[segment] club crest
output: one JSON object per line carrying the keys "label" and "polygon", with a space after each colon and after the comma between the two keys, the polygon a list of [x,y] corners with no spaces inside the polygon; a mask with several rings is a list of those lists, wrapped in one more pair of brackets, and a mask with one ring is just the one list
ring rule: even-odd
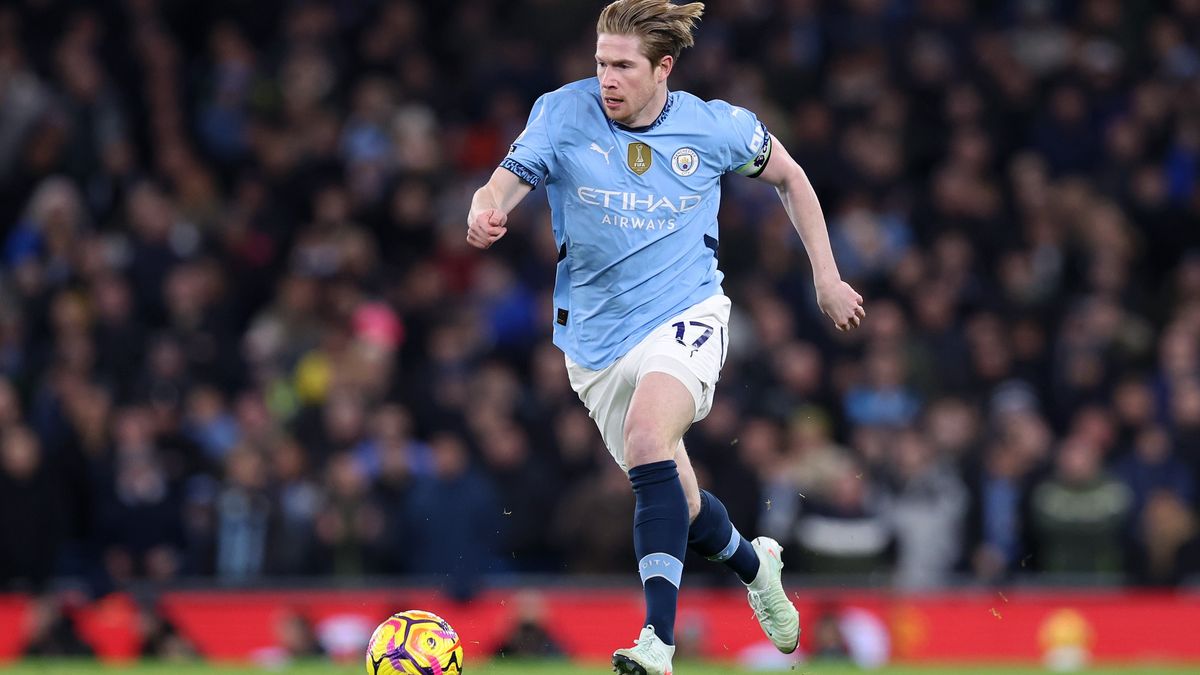
{"label": "club crest", "polygon": [[699,160],[697,152],[691,148],[685,147],[676,151],[672,157],[672,169],[677,175],[685,177],[693,174],[698,169]]}

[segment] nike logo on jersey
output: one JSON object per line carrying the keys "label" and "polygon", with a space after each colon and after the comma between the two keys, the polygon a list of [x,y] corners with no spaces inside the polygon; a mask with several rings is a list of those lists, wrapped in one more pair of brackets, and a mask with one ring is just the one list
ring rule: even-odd
{"label": "nike logo on jersey", "polygon": [[593,142],[590,145],[589,149],[594,151],[604,156],[607,165],[609,163],[609,154],[615,146],[611,146],[607,151],[602,149],[597,143]]}

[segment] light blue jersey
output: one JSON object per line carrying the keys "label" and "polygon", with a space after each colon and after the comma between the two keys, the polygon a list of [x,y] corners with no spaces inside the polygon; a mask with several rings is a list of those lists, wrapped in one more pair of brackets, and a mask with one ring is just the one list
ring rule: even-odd
{"label": "light blue jersey", "polygon": [[632,130],[609,120],[603,110],[598,79],[576,81],[537,99],[526,127],[500,165],[535,187],[545,182],[559,255],[554,294],[555,314],[554,343],[576,363],[597,371],[618,359],[667,319],[721,291],[722,276],[716,262],[721,175],[733,171],[755,177],[763,170],[771,152],[770,134],[753,113],[719,100],[706,102],[685,92],[670,92],[662,114],[649,126]]}

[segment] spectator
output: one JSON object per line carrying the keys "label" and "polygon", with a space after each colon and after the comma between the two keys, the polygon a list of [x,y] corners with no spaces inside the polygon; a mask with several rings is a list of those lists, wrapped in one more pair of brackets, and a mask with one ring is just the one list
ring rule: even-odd
{"label": "spectator", "polygon": [[1121,531],[1131,506],[1132,497],[1128,487],[1109,476],[1103,469],[1100,450],[1093,442],[1081,437],[1068,437],[1059,448],[1054,475],[1035,487],[1032,497],[1032,524],[1038,544],[1037,561],[1042,570],[1053,573],[1100,574],[1120,574],[1123,570]]}
{"label": "spectator", "polygon": [[519,512],[550,513],[552,509],[552,499],[557,496],[550,487],[556,482],[552,474],[532,454],[526,434],[515,424],[501,423],[485,431],[481,442],[484,471],[496,487],[505,517],[499,551],[510,553],[510,560],[503,561],[513,569],[524,571],[549,571],[553,569],[548,544],[544,536],[544,523],[538,519],[529,517],[511,518]]}
{"label": "spectator", "polygon": [[310,476],[310,458],[303,447],[291,437],[282,437],[270,448],[271,483],[274,494],[270,500],[271,507],[276,509],[272,523],[273,531],[268,553],[269,568],[273,574],[296,575],[315,572],[316,544],[315,522],[321,506],[322,490]]}
{"label": "spectator", "polygon": [[[550,525],[550,536],[565,563],[568,572],[578,574],[610,573],[626,569],[635,558],[632,543],[627,535],[628,523],[632,521],[634,508],[633,497],[627,488],[628,479],[615,464],[603,464],[588,478],[583,480],[566,496],[554,515]],[[585,520],[593,525],[586,530],[577,526]]]}
{"label": "spectator", "polygon": [[317,539],[330,563],[331,572],[338,575],[361,575],[373,569],[375,554],[383,529],[383,517],[379,507],[370,497],[365,471],[350,453],[339,453],[329,460],[326,480],[327,500],[316,517],[315,523]]}
{"label": "spectator", "polygon": [[1172,443],[1181,459],[1192,467],[1200,481],[1200,380],[1182,382],[1171,395],[1169,415],[1172,429]]}
{"label": "spectator", "polygon": [[301,613],[294,611],[284,611],[276,620],[274,628],[280,648],[288,660],[310,658],[324,655],[324,650],[311,623]]}
{"label": "spectator", "polygon": [[118,582],[147,578],[162,581],[175,577],[180,565],[180,495],[167,473],[161,451],[154,443],[149,410],[134,406],[118,412],[114,421],[114,449],[101,475],[99,494],[98,533],[102,546],[105,567],[110,576]]}
{"label": "spectator", "polygon": [[268,555],[267,546],[270,540],[269,526],[274,516],[270,499],[267,492],[267,470],[265,460],[257,451],[244,447],[233,449],[226,459],[226,486],[216,498],[216,574],[221,578],[233,581],[254,579],[264,572]]}
{"label": "spectator", "polygon": [[193,660],[197,658],[196,648],[180,633],[178,628],[158,607],[144,606],[139,609],[137,617],[137,630],[142,644],[141,653],[143,658],[176,662]]}
{"label": "spectator", "polygon": [[0,376],[0,429],[7,429],[17,425],[21,422],[22,418],[21,402],[18,393],[11,380]]}
{"label": "spectator", "polygon": [[847,393],[844,404],[847,417],[854,424],[865,426],[903,426],[912,423],[920,409],[920,400],[906,385],[905,362],[897,349],[880,345],[872,350],[865,359],[866,377],[862,384],[851,388]]}
{"label": "spectator", "polygon": [[934,445],[937,455],[949,461],[953,464],[960,465],[979,455],[982,438],[982,427],[979,411],[968,401],[958,397],[945,397],[933,401],[926,409],[922,421],[922,431]]}
{"label": "spectator", "polygon": [[218,462],[223,460],[238,440],[239,432],[235,418],[226,406],[221,392],[214,387],[200,385],[192,389],[187,401],[183,433],[201,448],[209,459]]}
{"label": "spectator", "polygon": [[479,590],[482,574],[496,569],[500,543],[496,536],[502,519],[513,515],[499,504],[494,485],[487,475],[474,466],[462,441],[452,434],[442,434],[432,440],[433,474],[427,479],[419,481],[408,494],[405,507],[408,523],[411,569],[417,575],[444,575],[445,589],[455,597],[466,599]]}
{"label": "spectator", "polygon": [[958,476],[945,459],[938,456],[930,443],[916,429],[908,429],[894,436],[892,454],[894,462],[886,511],[890,514],[897,547],[896,582],[899,587],[909,589],[934,588],[946,585],[962,550],[963,522],[967,506],[966,490]]}
{"label": "spectator", "polygon": [[548,632],[546,610],[540,597],[533,591],[519,593],[515,600],[514,625],[509,629],[496,652],[497,656],[522,658],[539,657],[562,657],[566,654],[555,638]]}
{"label": "spectator", "polygon": [[54,573],[55,556],[59,533],[57,490],[53,488],[52,476],[37,438],[29,429],[21,426],[11,426],[0,431],[0,515],[0,585],[39,591]]}
{"label": "spectator", "polygon": [[984,450],[982,461],[977,465],[969,466],[967,483],[971,488],[972,502],[968,518],[970,548],[966,551],[967,563],[976,579],[988,583],[1002,581],[1025,565],[1027,556],[1025,542],[1029,535],[1025,524],[1036,463],[1016,442],[997,438]]}
{"label": "spectator", "polygon": [[35,597],[28,617],[27,640],[24,649],[25,656],[54,657],[89,657],[93,655],[92,647],[82,639],[78,615],[84,604],[84,599],[75,593],[65,592],[63,593],[49,593]]}
{"label": "spectator", "polygon": [[[817,410],[810,408],[799,411],[790,424],[785,452],[776,475],[786,482],[786,493],[795,493],[803,499],[825,500],[831,496],[839,477],[847,472],[853,464],[852,455],[849,450],[836,444],[833,439],[829,421]],[[786,508],[787,502],[778,502],[779,506]]]}
{"label": "spectator", "polygon": [[867,574],[885,571],[893,534],[879,489],[860,465],[852,463],[840,469],[830,482],[828,495],[823,499],[802,500],[801,512],[796,521],[795,540],[799,547],[798,567],[808,574]]}
{"label": "spectator", "polygon": [[1200,573],[1200,530],[1195,513],[1174,494],[1168,491],[1152,493],[1143,510],[1140,529],[1144,534],[1144,557],[1137,558],[1133,577],[1137,582],[1151,586],[1174,586],[1194,578]]}
{"label": "spectator", "polygon": [[1196,497],[1194,478],[1188,467],[1175,458],[1169,435],[1161,427],[1147,426],[1140,431],[1134,439],[1132,452],[1118,462],[1114,468],[1114,473],[1130,490],[1132,498],[1130,513],[1134,523],[1142,521],[1142,512],[1151,494],[1161,491],[1171,492],[1184,504],[1194,504]]}

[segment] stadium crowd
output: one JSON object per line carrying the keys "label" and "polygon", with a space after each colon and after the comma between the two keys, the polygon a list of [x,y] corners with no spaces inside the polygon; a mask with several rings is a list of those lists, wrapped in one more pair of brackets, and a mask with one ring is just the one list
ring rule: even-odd
{"label": "stadium crowd", "polygon": [[[36,589],[65,576],[101,587],[200,576],[235,582],[309,575],[436,575],[467,594],[489,573],[625,573],[633,565],[630,488],[568,384],[561,353],[549,343],[555,247],[540,191],[513,212],[508,237],[486,253],[465,244],[468,194],[497,166],[537,94],[591,74],[596,4],[547,0],[214,2],[19,0],[0,9],[0,586]],[[710,2],[694,48],[679,61],[673,86],[754,109],[804,166],[822,199],[841,272],[868,300],[863,330],[840,335],[819,315],[803,250],[772,190],[750,179],[728,178],[722,206],[720,260],[734,305],[730,350],[713,413],[686,438],[702,483],[724,500],[741,531],[778,537],[798,584],[816,574],[849,574],[906,588],[1053,580],[1173,586],[1200,572],[1200,1],[1040,0],[745,0]],[[691,579],[731,579],[715,566],[690,560]]]}

